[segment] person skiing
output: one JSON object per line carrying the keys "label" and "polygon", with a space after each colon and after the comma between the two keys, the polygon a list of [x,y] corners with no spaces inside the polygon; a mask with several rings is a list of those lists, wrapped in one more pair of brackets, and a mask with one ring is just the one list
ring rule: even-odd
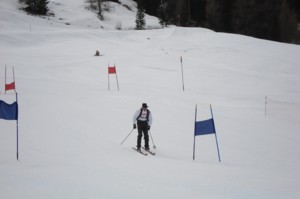
{"label": "person skiing", "polygon": [[149,145],[149,138],[148,131],[149,131],[152,124],[152,115],[146,103],[143,103],[141,108],[137,110],[133,116],[133,128],[136,129],[136,128],[138,129],[137,144],[137,150],[141,150],[141,142],[143,135],[144,137],[145,145],[145,149],[148,150],[150,150]]}

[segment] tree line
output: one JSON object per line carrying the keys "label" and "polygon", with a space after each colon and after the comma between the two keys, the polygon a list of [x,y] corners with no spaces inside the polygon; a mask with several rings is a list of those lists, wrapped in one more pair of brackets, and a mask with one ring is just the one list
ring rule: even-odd
{"label": "tree line", "polygon": [[235,33],[276,41],[292,43],[300,43],[299,25],[300,13],[300,0],[150,0],[135,0],[142,4],[147,14],[158,16],[163,27],[172,24],[187,27],[205,27],[220,32]]}
{"label": "tree line", "polygon": [[[205,27],[219,32],[223,32],[241,34],[269,40],[291,43],[300,43],[299,23],[300,15],[300,0],[136,0],[138,7],[136,18],[137,29],[143,29],[146,23],[144,17],[144,13],[158,17],[162,26],[174,25],[186,27]],[[49,0],[19,0],[21,3],[26,4],[25,10],[31,14],[42,15],[47,15],[49,10],[47,6]],[[88,3],[98,11],[98,17],[103,21],[103,16],[101,6],[102,2],[110,0],[81,0]],[[111,0],[109,1],[120,2],[117,0]]]}

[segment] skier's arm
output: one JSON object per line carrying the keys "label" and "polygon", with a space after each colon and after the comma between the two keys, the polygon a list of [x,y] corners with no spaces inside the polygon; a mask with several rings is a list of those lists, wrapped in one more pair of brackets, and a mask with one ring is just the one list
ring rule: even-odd
{"label": "skier's arm", "polygon": [[138,115],[139,117],[140,111],[141,110],[137,110],[133,116],[132,120],[133,124],[136,124],[137,120]]}
{"label": "skier's arm", "polygon": [[150,111],[148,121],[148,125],[151,126],[153,121],[151,112]]}

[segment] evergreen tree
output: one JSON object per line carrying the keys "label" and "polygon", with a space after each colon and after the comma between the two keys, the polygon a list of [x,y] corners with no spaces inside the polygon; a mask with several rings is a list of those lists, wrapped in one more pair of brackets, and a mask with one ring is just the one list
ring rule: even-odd
{"label": "evergreen tree", "polygon": [[237,33],[252,36],[259,38],[265,39],[274,40],[278,41],[279,37],[278,26],[278,17],[280,9],[281,4],[283,0],[259,0],[245,1],[235,0],[234,6],[232,14],[232,29],[234,33]]}
{"label": "evergreen tree", "polygon": [[207,2],[206,7],[206,27],[207,27],[216,31],[223,31],[224,27],[223,21],[222,8],[223,8],[221,3],[220,0],[211,0]]}
{"label": "evergreen tree", "polygon": [[157,16],[158,12],[157,14],[157,11],[162,2],[162,0],[142,0],[142,2],[141,2],[144,9],[145,9],[145,13],[149,14],[150,15]]}
{"label": "evergreen tree", "polygon": [[26,0],[25,3],[25,4],[29,6],[25,7],[25,11],[26,11],[32,14],[37,15],[47,15],[47,14],[49,10],[47,6],[48,2],[49,4],[48,0]]}
{"label": "evergreen tree", "polygon": [[191,17],[192,21],[194,21],[196,26],[204,25],[205,23],[205,19],[206,13],[205,8],[206,10],[206,0],[190,0],[190,7]]}
{"label": "evergreen tree", "polygon": [[136,20],[135,19],[136,25],[136,30],[144,30],[146,25],[145,16],[145,12],[143,7],[140,1],[138,1],[138,5],[137,9]]}
{"label": "evergreen tree", "polygon": [[186,0],[177,0],[176,9],[176,13],[178,17],[179,21],[179,25],[182,26],[187,26],[188,24],[189,17],[188,8],[188,4]]}
{"label": "evergreen tree", "polygon": [[298,29],[298,25],[297,16],[296,12],[295,12],[291,10],[287,1],[283,1],[281,7],[278,21],[279,23],[279,37],[281,42],[296,43],[300,42],[297,29]]}
{"label": "evergreen tree", "polygon": [[158,13],[159,23],[160,23],[162,27],[167,27],[168,24],[167,19],[166,12],[167,4],[166,2],[162,4],[161,4],[158,9]]}
{"label": "evergreen tree", "polygon": [[[175,12],[176,10],[176,1],[172,0],[162,0],[162,2],[164,6],[159,7],[164,9],[160,9],[160,11],[163,11],[163,14],[165,19],[164,21],[165,25],[174,24],[180,25],[178,23],[179,21],[177,13]],[[159,14],[159,9],[158,12]]]}
{"label": "evergreen tree", "polygon": [[224,32],[232,32],[232,28],[231,24],[232,14],[233,4],[234,0],[228,0],[224,1],[224,0],[222,1],[223,13],[223,20],[224,28]]}
{"label": "evergreen tree", "polygon": [[296,13],[298,21],[300,21],[300,1],[298,0],[287,0],[288,5],[289,3],[289,8],[294,12]]}

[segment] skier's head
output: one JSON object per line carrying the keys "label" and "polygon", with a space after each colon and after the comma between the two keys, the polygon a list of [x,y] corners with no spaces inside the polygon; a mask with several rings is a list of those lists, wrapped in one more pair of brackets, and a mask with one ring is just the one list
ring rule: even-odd
{"label": "skier's head", "polygon": [[142,106],[142,108],[147,109],[148,108],[147,103],[143,103]]}

